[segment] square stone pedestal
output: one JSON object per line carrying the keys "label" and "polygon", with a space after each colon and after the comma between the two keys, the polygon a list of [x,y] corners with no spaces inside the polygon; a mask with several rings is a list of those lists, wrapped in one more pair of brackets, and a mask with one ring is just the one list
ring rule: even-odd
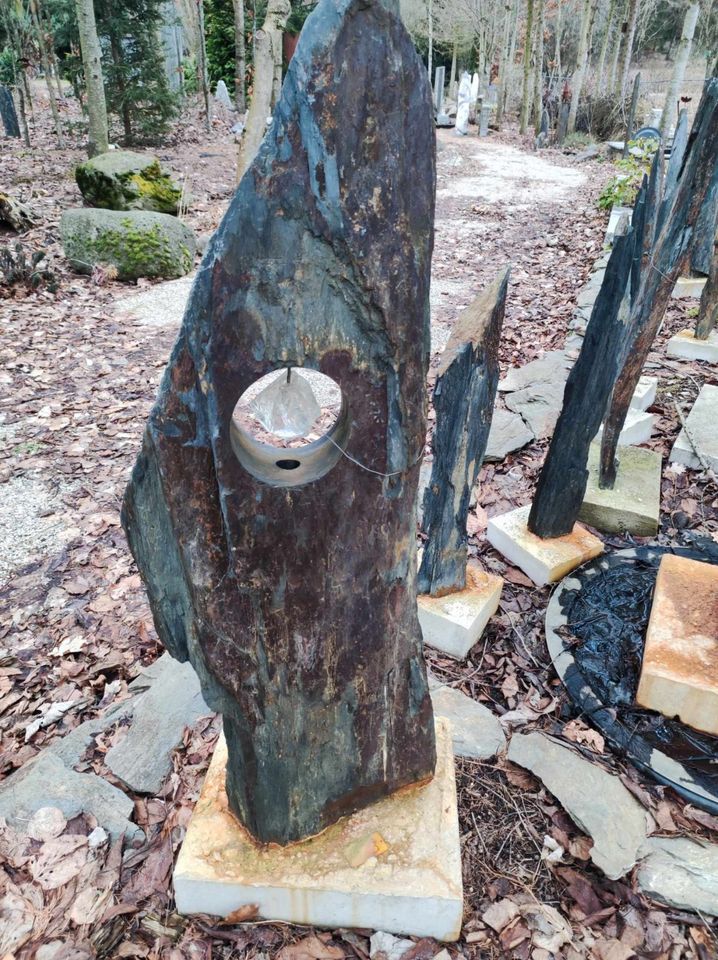
{"label": "square stone pedestal", "polygon": [[640,680],[636,700],[639,705],[656,711],[668,717],[677,717],[686,724],[713,735],[718,735],[718,566],[668,554],[662,558],[657,577],[645,646]]}
{"label": "square stone pedestal", "polygon": [[671,337],[666,346],[667,353],[670,357],[694,360],[700,360],[714,363],[718,363],[718,331],[714,329],[704,341],[696,338],[693,330],[686,329]]}
{"label": "square stone pedestal", "polygon": [[577,567],[603,552],[603,542],[576,523],[571,534],[556,538],[541,539],[528,530],[527,523],[531,506],[526,506],[489,520],[487,531],[487,539],[506,559],[519,568],[538,586],[556,582]]}
{"label": "square stone pedestal", "polygon": [[659,524],[661,471],[662,462],[660,455],[652,451],[634,447],[622,447],[619,452],[619,465],[615,486],[611,489],[600,489],[599,484],[599,469],[600,447],[597,443],[590,446],[588,462],[589,480],[579,516],[580,520],[606,533],[628,533],[638,536],[653,536],[658,532]]}
{"label": "square stone pedestal", "polygon": [[658,378],[649,376],[641,376],[638,383],[635,391],[630,403],[631,407],[640,411],[645,411],[654,403],[657,392]]}
{"label": "square stone pedestal", "polygon": [[497,611],[503,584],[502,578],[485,572],[475,564],[468,564],[467,569],[467,584],[465,589],[439,597],[424,595],[418,596],[418,615],[425,643],[453,657],[463,660],[481,636],[490,618]]}
{"label": "square stone pedestal", "polygon": [[[631,405],[627,412],[623,428],[619,437],[618,446],[637,445],[648,442],[651,437],[655,420],[655,416]],[[597,434],[595,440],[600,441],[603,431],[603,424]]]}
{"label": "square stone pedestal", "polygon": [[174,870],[174,885],[178,912],[185,914],[204,913],[224,917],[244,905],[255,904],[261,918],[330,928],[355,927],[454,941],[458,938],[462,924],[463,895],[456,790],[450,727],[447,720],[436,718],[437,764],[434,779],[426,785],[407,788],[341,821],[311,839],[285,847],[257,844],[228,810],[225,788],[226,743],[220,738]]}

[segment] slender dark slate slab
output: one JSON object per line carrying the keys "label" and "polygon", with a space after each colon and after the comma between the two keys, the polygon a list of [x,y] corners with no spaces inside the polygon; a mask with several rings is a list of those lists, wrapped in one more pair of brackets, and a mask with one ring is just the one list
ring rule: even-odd
{"label": "slender dark slate slab", "polygon": [[442,356],[433,395],[436,420],[433,438],[433,460],[431,478],[424,495],[422,528],[427,537],[419,573],[418,590],[435,596],[462,589],[466,587],[467,535],[466,526],[471,492],[481,467],[488,439],[499,376],[498,348],[504,315],[509,273],[507,268],[460,316]]}
{"label": "slender dark slate slab", "polygon": [[[402,21],[379,2],[322,0],[307,22],[286,78],[271,128],[204,257],[126,495],[122,520],[148,592],[158,633],[173,656],[193,662],[209,705],[223,713],[229,751],[227,788],[231,809],[257,839],[283,843],[303,838],[404,785],[431,778],[435,763],[434,729],[416,607],[415,501],[426,427],[425,379],[429,352],[429,292],[435,184],[435,149],[430,86]],[[247,440],[231,419],[239,395],[266,373],[289,366],[314,368],[333,378],[343,391],[343,407],[331,438],[289,452]]]}
{"label": "slender dark slate slab", "polygon": [[6,86],[0,85],[0,119],[2,119],[5,135],[14,138],[20,138],[21,135],[15,106],[10,89]]}
{"label": "slender dark slate slab", "polygon": [[676,281],[689,264],[696,242],[696,224],[707,199],[718,180],[718,77],[707,82],[695,118],[671,203],[655,241],[645,258],[647,262],[641,273],[640,285],[631,307],[630,335],[626,341],[622,368],[614,387],[602,437],[600,483],[602,487],[613,486],[616,475],[616,452],[628,409],[646,359],[661,323]]}

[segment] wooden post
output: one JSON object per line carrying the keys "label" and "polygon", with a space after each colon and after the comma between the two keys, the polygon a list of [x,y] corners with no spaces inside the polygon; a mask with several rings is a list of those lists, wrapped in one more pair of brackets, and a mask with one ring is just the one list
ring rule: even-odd
{"label": "wooden post", "polygon": [[498,350],[504,315],[509,273],[507,268],[460,316],[442,356],[433,395],[436,418],[432,446],[434,456],[431,477],[424,496],[422,528],[427,537],[418,579],[418,592],[437,596],[466,587],[467,541],[466,525],[471,493],[483,461],[491,423],[499,373]]}

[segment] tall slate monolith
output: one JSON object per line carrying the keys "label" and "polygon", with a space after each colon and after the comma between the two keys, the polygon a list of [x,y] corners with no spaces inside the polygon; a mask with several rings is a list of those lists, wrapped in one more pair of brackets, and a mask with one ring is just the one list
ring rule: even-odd
{"label": "tall slate monolith", "polygon": [[[429,289],[435,183],[435,154],[431,93],[424,69],[398,16],[376,0],[322,0],[304,27],[270,127],[204,257],[126,495],[122,519],[149,596],[158,634],[173,656],[193,662],[209,704],[222,712],[229,751],[227,790],[231,809],[258,840],[286,843],[312,834],[403,786],[432,778],[435,761],[434,729],[417,616],[414,511],[426,426],[425,380],[429,353]],[[289,452],[244,434],[232,416],[237,400],[255,381],[273,370],[306,367],[333,378],[342,391],[341,413],[328,435]]]}

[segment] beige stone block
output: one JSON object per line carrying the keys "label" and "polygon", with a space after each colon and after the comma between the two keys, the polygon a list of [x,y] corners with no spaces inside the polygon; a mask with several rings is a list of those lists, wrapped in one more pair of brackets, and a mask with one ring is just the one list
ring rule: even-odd
{"label": "beige stone block", "polygon": [[463,895],[456,791],[450,724],[437,717],[437,767],[431,783],[405,789],[342,820],[315,837],[286,847],[259,845],[229,812],[224,784],[227,755],[223,738],[219,741],[175,867],[174,884],[178,912],[185,914],[205,913],[224,917],[246,904],[255,904],[261,918],[330,928],[353,927],[376,929],[402,935],[426,936],[450,942],[458,938],[462,923]]}
{"label": "beige stone block", "polygon": [[497,610],[503,585],[502,577],[485,572],[475,564],[467,565],[467,584],[465,589],[438,597],[424,595],[418,596],[418,615],[425,643],[453,657],[463,660],[481,636],[489,620]]}
{"label": "beige stone block", "polygon": [[685,298],[700,298],[706,282],[706,277],[679,277],[672,292],[672,297],[680,299]]}
{"label": "beige stone block", "polygon": [[718,362],[718,331],[713,330],[705,340],[697,339],[693,330],[685,329],[669,339],[666,349],[668,356],[677,358],[693,360],[700,360],[712,363]]}
{"label": "beige stone block", "polygon": [[539,586],[558,581],[574,569],[603,552],[603,542],[577,523],[572,532],[562,537],[542,539],[529,531],[527,525],[530,506],[525,506],[489,520],[487,534],[488,541],[513,564],[518,567]]}
{"label": "beige stone block", "polygon": [[662,558],[657,577],[645,646],[640,680],[636,698],[637,704],[672,718],[676,717],[693,728],[718,736],[718,566],[668,554]]}
{"label": "beige stone block", "polygon": [[618,450],[619,465],[614,488],[602,489],[599,485],[599,468],[600,448],[599,444],[592,444],[589,452],[588,463],[589,477],[584,500],[579,513],[580,520],[605,533],[628,533],[638,536],[653,536],[658,532],[659,524],[661,470],[662,462],[660,454],[637,447],[623,447]]}

